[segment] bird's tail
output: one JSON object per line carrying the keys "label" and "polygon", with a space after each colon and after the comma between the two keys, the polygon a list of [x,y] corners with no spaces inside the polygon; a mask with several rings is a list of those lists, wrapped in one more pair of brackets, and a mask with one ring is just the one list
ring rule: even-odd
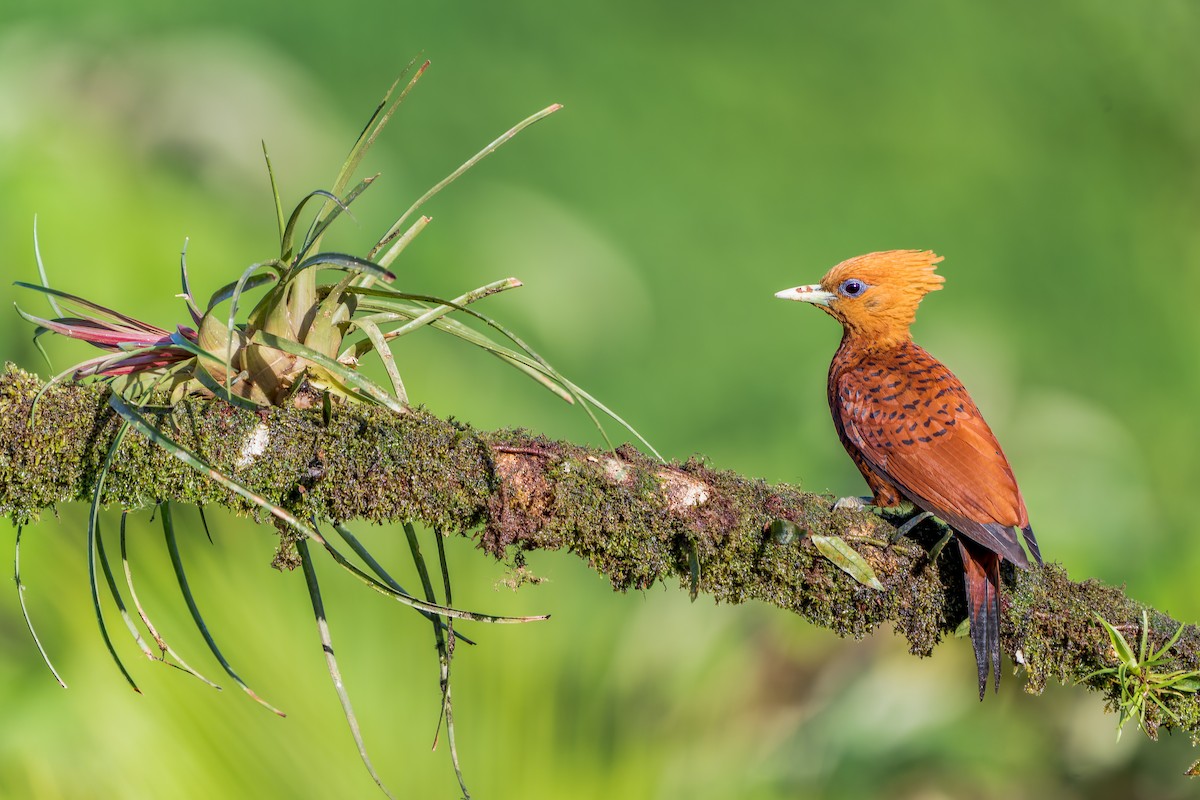
{"label": "bird's tail", "polygon": [[964,568],[967,603],[970,621],[970,632],[977,663],[980,697],[981,701],[985,694],[990,666],[994,679],[995,689],[999,686],[1001,667],[1000,634],[1000,555],[990,551],[958,535],[957,538]]}

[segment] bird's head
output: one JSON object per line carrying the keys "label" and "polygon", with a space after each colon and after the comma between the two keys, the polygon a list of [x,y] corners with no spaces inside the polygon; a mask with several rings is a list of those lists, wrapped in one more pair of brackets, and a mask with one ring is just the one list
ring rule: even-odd
{"label": "bird's head", "polygon": [[777,298],[810,302],[840,321],[847,335],[875,346],[887,345],[906,340],[919,303],[928,292],[942,288],[944,278],[935,272],[936,264],[943,259],[930,251],[894,250],[867,254],[843,261],[828,271],[818,284],[795,287],[775,293]]}

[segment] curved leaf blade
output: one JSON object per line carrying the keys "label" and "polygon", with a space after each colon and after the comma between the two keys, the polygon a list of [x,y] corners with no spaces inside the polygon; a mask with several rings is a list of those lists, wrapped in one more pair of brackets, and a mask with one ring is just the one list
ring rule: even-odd
{"label": "curved leaf blade", "polygon": [[810,537],[819,552],[836,566],[856,580],[860,584],[882,592],[885,588],[878,579],[869,563],[843,539],[837,536],[827,536],[814,534]]}

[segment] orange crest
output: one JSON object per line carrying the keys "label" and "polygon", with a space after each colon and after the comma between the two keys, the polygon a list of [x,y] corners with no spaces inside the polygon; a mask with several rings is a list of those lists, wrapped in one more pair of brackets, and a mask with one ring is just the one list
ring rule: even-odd
{"label": "orange crest", "polygon": [[828,312],[842,323],[847,334],[863,340],[863,344],[883,346],[907,339],[918,305],[927,293],[941,288],[945,278],[934,271],[942,258],[931,251],[907,250],[894,250],[871,253],[846,260],[832,268],[821,280],[821,288],[834,295],[827,308]]}

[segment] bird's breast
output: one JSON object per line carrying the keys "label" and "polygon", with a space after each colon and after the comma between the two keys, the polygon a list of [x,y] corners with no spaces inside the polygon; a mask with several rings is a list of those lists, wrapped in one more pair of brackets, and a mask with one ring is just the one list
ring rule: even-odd
{"label": "bird's breast", "polygon": [[881,352],[854,353],[840,350],[832,365],[830,377],[830,401],[832,409],[857,447],[873,449],[883,456],[896,449],[920,447],[952,434],[960,421],[978,414],[962,385],[947,368],[915,344],[909,342],[899,347]]}

